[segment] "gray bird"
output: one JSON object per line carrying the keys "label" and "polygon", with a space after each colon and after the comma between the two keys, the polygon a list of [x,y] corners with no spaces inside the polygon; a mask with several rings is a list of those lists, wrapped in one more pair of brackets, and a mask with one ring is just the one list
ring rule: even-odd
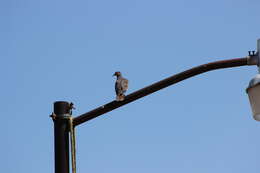
{"label": "gray bird", "polygon": [[115,72],[113,76],[116,76],[117,78],[115,85],[115,91],[117,96],[116,97],[116,101],[123,101],[125,97],[124,93],[127,91],[128,87],[128,80],[122,77],[122,76],[121,72],[117,71],[118,72]]}

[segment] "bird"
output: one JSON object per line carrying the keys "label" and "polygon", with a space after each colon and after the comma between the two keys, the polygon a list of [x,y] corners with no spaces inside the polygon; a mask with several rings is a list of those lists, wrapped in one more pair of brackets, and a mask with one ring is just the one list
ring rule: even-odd
{"label": "bird", "polygon": [[124,93],[127,91],[128,87],[128,80],[122,76],[121,72],[117,71],[112,75],[117,77],[117,79],[115,83],[116,100],[117,101],[122,101],[126,98],[125,97]]}

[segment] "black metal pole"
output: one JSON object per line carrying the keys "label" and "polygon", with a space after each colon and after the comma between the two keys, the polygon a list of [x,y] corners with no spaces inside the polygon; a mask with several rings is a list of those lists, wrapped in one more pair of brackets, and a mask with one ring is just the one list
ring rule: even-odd
{"label": "black metal pole", "polygon": [[52,116],[54,123],[54,140],[55,160],[55,173],[69,173],[69,133],[68,118],[70,115],[70,106],[68,102],[60,101],[58,101],[54,103],[54,113]]}

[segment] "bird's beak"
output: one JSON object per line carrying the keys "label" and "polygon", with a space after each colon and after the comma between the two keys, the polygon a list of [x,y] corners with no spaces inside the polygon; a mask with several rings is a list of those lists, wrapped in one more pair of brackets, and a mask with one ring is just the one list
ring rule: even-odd
{"label": "bird's beak", "polygon": [[115,72],[112,76],[112,77],[117,75],[115,74]]}

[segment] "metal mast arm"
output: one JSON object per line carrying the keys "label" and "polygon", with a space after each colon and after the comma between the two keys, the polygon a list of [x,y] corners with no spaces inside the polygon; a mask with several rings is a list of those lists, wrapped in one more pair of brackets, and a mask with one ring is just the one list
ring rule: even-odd
{"label": "metal mast arm", "polygon": [[73,122],[75,127],[76,126],[101,115],[129,103],[162,89],[174,84],[191,77],[210,71],[218,69],[228,68],[249,65],[255,65],[259,62],[256,61],[256,57],[252,56],[247,56],[249,57],[218,61],[209,63],[195,67],[177,74],[148,86],[141,89],[130,94],[126,96],[124,101],[113,101],[97,108],[91,111],[74,118]]}

